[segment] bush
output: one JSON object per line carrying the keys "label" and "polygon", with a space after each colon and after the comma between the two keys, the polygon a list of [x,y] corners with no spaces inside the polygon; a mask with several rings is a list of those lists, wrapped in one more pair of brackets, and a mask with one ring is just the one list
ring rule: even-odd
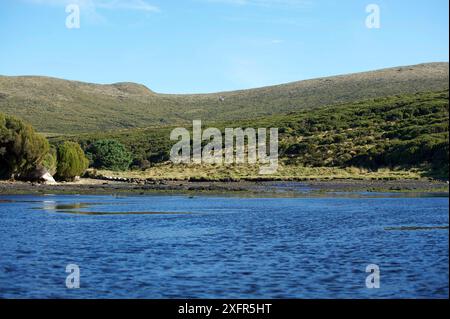
{"label": "bush", "polygon": [[56,177],[60,180],[71,181],[77,176],[81,176],[85,171],[88,168],[89,162],[79,144],[72,142],[65,142],[59,146],[57,152],[57,173]]}
{"label": "bush", "polygon": [[99,169],[106,169],[118,171],[124,170],[128,169],[132,161],[132,157],[131,153],[127,151],[123,145],[117,141],[113,140],[99,140],[89,146],[86,152],[88,156],[91,160],[92,167]]}
{"label": "bush", "polygon": [[141,170],[145,171],[147,169],[151,167],[151,162],[145,159],[140,159],[138,160],[134,160],[131,168],[134,170]]}
{"label": "bush", "polygon": [[49,144],[46,138],[36,133],[32,126],[20,120],[10,116],[4,115],[0,113],[0,177],[3,178],[19,177],[27,174],[27,172],[38,166],[43,160],[49,149]]}
{"label": "bush", "polygon": [[55,175],[57,171],[57,153],[56,149],[52,148],[51,148],[49,152],[47,153],[43,159],[42,164],[42,165],[51,175]]}

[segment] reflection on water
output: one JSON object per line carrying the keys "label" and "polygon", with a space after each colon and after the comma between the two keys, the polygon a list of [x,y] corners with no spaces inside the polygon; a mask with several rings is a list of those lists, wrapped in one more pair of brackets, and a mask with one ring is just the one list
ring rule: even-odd
{"label": "reflection on water", "polygon": [[[111,212],[97,211],[83,211],[82,209],[89,208],[96,205],[103,205],[100,203],[90,203],[76,202],[64,204],[60,204],[54,201],[43,201],[41,206],[31,208],[37,210],[42,210],[57,213],[61,213],[83,215],[159,215],[182,214],[189,214],[191,213],[179,212],[157,212],[139,211],[133,212],[121,211],[117,212],[109,211]],[[117,197],[116,195],[116,199],[126,197]]]}
{"label": "reflection on water", "polygon": [[72,214],[81,215],[174,215],[185,214],[189,214],[191,213],[171,212],[102,212],[82,211],[61,210],[55,212],[60,213]]}
{"label": "reflection on water", "polygon": [[[375,198],[258,198],[183,196],[133,196],[129,197],[56,195],[50,196],[0,196],[0,297],[41,298],[323,298],[448,298],[448,231],[449,217],[448,198],[394,198],[380,194]],[[81,273],[81,289],[65,289],[66,265],[73,263],[79,265]],[[379,265],[381,273],[381,289],[370,289],[365,288],[366,268],[370,263]]]}
{"label": "reflection on water", "polygon": [[34,207],[34,209],[39,209],[49,211],[62,211],[69,210],[82,209],[87,208],[94,205],[99,205],[95,203],[85,203],[77,202],[64,204],[58,203],[54,201],[43,201],[42,203],[42,207]]}

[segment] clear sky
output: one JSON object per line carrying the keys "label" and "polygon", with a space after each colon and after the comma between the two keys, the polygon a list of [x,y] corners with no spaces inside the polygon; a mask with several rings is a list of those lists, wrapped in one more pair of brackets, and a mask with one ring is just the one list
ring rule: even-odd
{"label": "clear sky", "polygon": [[[197,93],[250,88],[311,78],[427,62],[448,61],[449,49],[448,18],[449,0],[203,0],[1,0],[0,8],[0,75],[43,75],[97,83],[108,83],[128,81],[142,83],[158,93]],[[80,8],[80,29],[66,28],[66,4],[77,3]],[[366,28],[366,5],[379,4],[381,26],[378,30]]]}

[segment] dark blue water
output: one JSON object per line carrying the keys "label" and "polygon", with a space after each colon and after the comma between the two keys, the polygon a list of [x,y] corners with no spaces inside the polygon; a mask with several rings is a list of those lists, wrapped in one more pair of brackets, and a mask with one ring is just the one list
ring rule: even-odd
{"label": "dark blue water", "polygon": [[[447,298],[449,290],[449,274],[448,229],[410,230],[385,230],[386,227],[421,226],[447,226],[449,217],[448,198],[293,198],[264,198],[153,196],[127,197],[97,196],[0,196],[0,297],[11,298],[244,298]],[[366,289],[366,266],[370,264],[378,264],[381,274],[379,289]],[[67,264],[77,264],[80,268],[80,289],[66,289]],[[91,214],[96,212],[140,212],[141,214]],[[151,212],[169,212],[173,214],[142,214]]]}

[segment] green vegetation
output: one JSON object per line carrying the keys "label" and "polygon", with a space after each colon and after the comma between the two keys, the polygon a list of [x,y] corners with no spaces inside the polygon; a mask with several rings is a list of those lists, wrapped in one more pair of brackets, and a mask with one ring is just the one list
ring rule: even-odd
{"label": "green vegetation", "polygon": [[449,116],[448,91],[437,93],[426,93],[372,100],[334,108],[324,108],[312,114],[300,113],[281,120],[279,127],[284,129],[281,147],[281,154],[288,159],[286,163],[298,163],[311,166],[344,167],[355,166],[376,169],[382,167],[418,167],[425,164],[432,170],[442,170],[443,174],[448,176],[449,153],[449,131],[448,122]]}
{"label": "green vegetation", "polygon": [[55,148],[51,148],[50,150],[45,156],[42,162],[42,165],[52,176],[56,174],[57,170],[57,152]]}
{"label": "green vegetation", "polygon": [[169,163],[160,163],[144,171],[119,171],[97,170],[88,170],[88,176],[96,178],[119,178],[148,180],[159,181],[157,180],[194,181],[238,181],[242,180],[253,181],[275,180],[284,181],[334,180],[343,180],[347,179],[360,180],[383,180],[383,181],[408,179],[409,180],[418,180],[423,176],[423,172],[417,169],[401,170],[380,169],[376,171],[372,171],[367,169],[354,167],[341,168],[331,167],[306,167],[298,165],[280,165],[276,173],[269,175],[260,175],[258,166],[242,165],[226,165],[222,166],[212,165],[196,165],[192,164],[186,165],[176,165]]}
{"label": "green vegetation", "polygon": [[[288,167],[344,168],[355,167],[371,172],[381,168],[404,169],[419,168],[422,175],[448,179],[449,151],[448,121],[449,117],[448,91],[401,95],[317,108],[313,111],[305,110],[285,115],[280,115],[237,121],[210,124],[224,132],[224,127],[278,127],[279,131],[281,163]],[[87,150],[90,144],[100,139],[114,139],[125,145],[132,152],[135,168],[148,168],[138,165],[145,161],[149,164],[153,165],[167,161],[170,149],[174,142],[168,138],[173,127],[126,130],[116,133],[83,134],[76,136],[51,137],[52,143],[58,143],[67,138],[78,142]],[[247,172],[241,171],[241,176],[246,176]],[[293,176],[301,176],[296,173],[288,173]]]}
{"label": "green vegetation", "polygon": [[373,178],[377,179],[433,177],[447,180],[449,172],[449,144],[448,63],[432,63],[293,83],[257,89],[209,94],[185,95],[156,94],[143,86],[131,83],[99,85],[40,77],[0,77],[0,110],[8,114],[15,114],[29,121],[46,135],[55,149],[50,151],[46,140],[35,133],[31,127],[9,116],[0,116],[0,177],[21,176],[40,164],[60,179],[69,180],[83,173],[88,164],[83,151],[89,158],[91,167],[101,170],[118,171],[134,170],[125,175],[159,179],[165,176],[169,179],[258,179],[256,167],[234,166],[173,166],[168,162],[170,149],[175,142],[169,139],[171,130],[177,126],[191,128],[193,119],[201,119],[204,127],[217,127],[223,132],[226,127],[279,128],[280,170],[268,179],[334,178]]}
{"label": "green vegetation", "polygon": [[57,173],[56,177],[60,180],[64,180],[68,181],[73,180],[77,176],[81,176],[85,171],[88,168],[89,162],[80,146],[76,143],[72,142],[64,142],[58,146],[57,155],[58,156]]}
{"label": "green vegetation", "polygon": [[32,127],[20,120],[10,116],[6,116],[0,113],[0,178],[19,178],[25,175],[31,170],[38,166],[43,160],[49,150],[49,144],[44,137],[36,133]]}
{"label": "green vegetation", "polygon": [[124,170],[128,169],[132,161],[132,157],[131,153],[127,151],[125,147],[120,143],[114,140],[99,140],[88,146],[86,153],[88,157],[91,161],[91,166],[95,168],[102,169],[106,169],[118,171]]}
{"label": "green vegetation", "polygon": [[179,95],[157,94],[141,85],[130,83],[120,83],[109,85],[100,85],[42,77],[0,77],[0,112],[17,116],[29,122],[42,133],[81,133],[169,125],[188,125],[195,119],[200,119],[207,125],[212,121],[224,121],[283,114],[330,105],[353,103],[359,101],[396,95],[430,91],[440,91],[448,89],[448,63],[432,63],[335,77],[317,79],[255,89],[209,94]]}

